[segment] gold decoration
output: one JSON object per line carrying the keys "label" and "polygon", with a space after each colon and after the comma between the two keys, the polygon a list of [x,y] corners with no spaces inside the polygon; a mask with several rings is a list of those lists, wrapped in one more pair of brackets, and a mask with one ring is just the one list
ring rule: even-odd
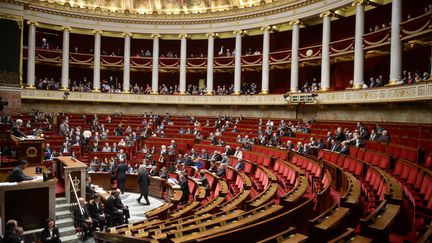
{"label": "gold decoration", "polygon": [[151,34],[151,38],[153,39],[157,38],[155,39],[161,39],[162,37],[162,35],[158,33],[153,33],[155,34]]}

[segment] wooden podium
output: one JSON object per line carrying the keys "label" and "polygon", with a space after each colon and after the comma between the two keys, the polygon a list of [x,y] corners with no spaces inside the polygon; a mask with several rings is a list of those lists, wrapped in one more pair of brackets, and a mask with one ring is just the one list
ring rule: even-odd
{"label": "wooden podium", "polygon": [[61,156],[63,157],[56,157],[54,160],[60,164],[57,167],[60,171],[59,175],[62,175],[64,178],[65,192],[65,196],[68,203],[75,202],[74,197],[74,193],[72,188],[71,183],[73,183],[77,193],[78,197],[86,198],[85,188],[86,178],[86,173],[87,165],[72,157]]}
{"label": "wooden podium", "polygon": [[12,140],[15,141],[16,144],[18,148],[17,151],[17,159],[20,160],[26,160],[28,161],[30,165],[39,165],[43,162],[45,154],[44,148],[45,144],[44,142],[45,142],[44,138],[23,138],[25,139],[14,137],[16,136],[11,135]]}

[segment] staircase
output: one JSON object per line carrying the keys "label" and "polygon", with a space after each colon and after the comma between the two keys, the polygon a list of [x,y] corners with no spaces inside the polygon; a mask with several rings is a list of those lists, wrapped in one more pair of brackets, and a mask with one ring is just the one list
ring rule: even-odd
{"label": "staircase", "polygon": [[69,205],[67,202],[65,197],[60,197],[56,198],[56,224],[59,229],[60,234],[62,243],[72,243],[79,242],[78,234],[76,233],[74,225],[73,217],[69,210]]}

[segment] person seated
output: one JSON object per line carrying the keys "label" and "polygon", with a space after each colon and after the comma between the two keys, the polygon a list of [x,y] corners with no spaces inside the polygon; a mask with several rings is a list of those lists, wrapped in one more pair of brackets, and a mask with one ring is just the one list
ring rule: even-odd
{"label": "person seated", "polygon": [[10,219],[12,220],[8,220],[5,226],[5,233],[3,237],[2,242],[13,243],[21,243],[22,239],[19,233],[20,229],[17,222],[18,221]]}
{"label": "person seated", "polygon": [[207,177],[206,178],[205,173],[202,169],[199,174],[200,174],[200,178],[198,180],[199,184],[200,182],[202,187],[203,186],[205,189],[207,194],[209,192],[210,188],[210,187]]}
{"label": "person seated", "polygon": [[116,225],[120,225],[124,223],[128,223],[128,219],[130,218],[129,210],[128,207],[123,204],[120,197],[120,193],[121,193],[120,189],[116,189],[111,192],[111,194],[106,203],[106,214],[112,216]]}
{"label": "person seated", "polygon": [[214,160],[210,160],[210,166],[208,170],[212,173],[216,173],[217,171],[217,165],[215,161]]}
{"label": "person seated", "polygon": [[333,152],[338,152],[340,151],[340,147],[338,141],[337,143],[336,139],[331,139],[330,151],[331,150]]}
{"label": "person seated", "polygon": [[81,228],[84,235],[83,236],[83,240],[85,240],[93,234],[93,227],[94,225],[92,220],[90,216],[90,211],[89,213],[88,205],[84,199],[79,197],[78,201],[80,206],[75,209],[75,227],[79,227]]}
{"label": "person seated", "polygon": [[342,147],[339,152],[339,153],[347,155],[349,155],[349,142],[345,141],[342,142]]}
{"label": "person seated", "polygon": [[168,179],[168,171],[166,167],[164,167],[166,166],[162,167],[161,171],[160,178],[167,179]]}
{"label": "person seated", "polygon": [[58,229],[56,225],[54,220],[50,218],[49,218],[47,219],[46,220],[46,224],[44,229],[42,230],[41,234],[41,238],[40,238],[42,243],[61,243],[59,230]]}
{"label": "person seated", "polygon": [[126,157],[126,154],[125,154],[123,149],[120,149],[116,156],[116,157],[120,162],[125,161]]}
{"label": "person seated", "polygon": [[216,174],[218,177],[224,177],[226,173],[225,169],[225,165],[224,163],[220,163],[219,167]]}
{"label": "person seated", "polygon": [[23,121],[21,119],[17,119],[14,126],[12,126],[11,130],[11,134],[14,136],[18,138],[25,138],[26,136],[20,129],[23,124]]}
{"label": "person seated", "polygon": [[100,195],[96,194],[93,201],[90,203],[89,208],[91,218],[95,225],[96,229],[99,228],[100,230],[104,229],[106,221],[106,219],[104,211],[104,206],[102,202],[101,201]]}
{"label": "person seated", "polygon": [[157,166],[152,166],[152,167],[149,173],[150,176],[159,176],[159,172],[158,171]]}
{"label": "person seated", "polygon": [[25,160],[21,160],[18,166],[17,166],[13,169],[9,178],[9,181],[12,182],[20,182],[25,181],[32,180],[35,178],[28,176],[26,176],[23,171],[28,165],[29,163]]}
{"label": "person seated", "polygon": [[243,170],[244,170],[245,165],[243,159],[238,159],[238,163],[236,164],[235,169],[238,173],[239,172]]}

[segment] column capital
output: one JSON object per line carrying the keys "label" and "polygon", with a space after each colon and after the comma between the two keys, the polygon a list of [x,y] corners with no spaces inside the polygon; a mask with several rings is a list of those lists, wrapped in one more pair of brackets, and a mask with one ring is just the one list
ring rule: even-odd
{"label": "column capital", "polygon": [[35,25],[37,27],[38,26],[38,22],[30,20],[28,20],[27,23],[29,25]]}
{"label": "column capital", "polygon": [[162,35],[158,33],[153,33],[152,35],[151,33],[151,38],[155,39],[159,39],[162,38]]}
{"label": "column capital", "polygon": [[274,31],[278,31],[278,26],[264,26],[260,28],[261,31],[265,31],[267,30],[271,32]]}
{"label": "column capital", "polygon": [[332,17],[334,15],[332,11],[324,11],[326,12],[322,12],[319,16],[321,17],[319,18],[328,17]]}
{"label": "column capital", "polygon": [[124,37],[129,36],[127,37],[132,37],[133,35],[133,34],[129,32],[126,32],[122,33],[122,36]]}
{"label": "column capital", "polygon": [[233,31],[234,36],[235,35],[239,35],[243,36],[247,34],[247,31],[243,30],[235,30],[237,31]]}
{"label": "column capital", "polygon": [[352,4],[352,6],[364,5],[368,5],[369,4],[369,0],[354,0]]}
{"label": "column capital", "polygon": [[298,19],[294,20],[293,20],[289,22],[289,25],[293,26],[294,25],[299,25],[303,23]]}
{"label": "column capital", "polygon": [[66,30],[70,32],[72,28],[68,26],[63,26],[62,25],[61,30],[64,31]]}
{"label": "column capital", "polygon": [[186,38],[185,39],[191,38],[189,37],[191,36],[186,33],[182,33],[178,35],[180,39]]}
{"label": "column capital", "polygon": [[217,33],[212,32],[210,33],[206,33],[206,37],[208,38],[211,37],[215,38],[219,36],[219,34]]}
{"label": "column capital", "polygon": [[101,36],[103,33],[103,31],[101,30],[94,30],[92,32],[95,36],[98,32]]}

